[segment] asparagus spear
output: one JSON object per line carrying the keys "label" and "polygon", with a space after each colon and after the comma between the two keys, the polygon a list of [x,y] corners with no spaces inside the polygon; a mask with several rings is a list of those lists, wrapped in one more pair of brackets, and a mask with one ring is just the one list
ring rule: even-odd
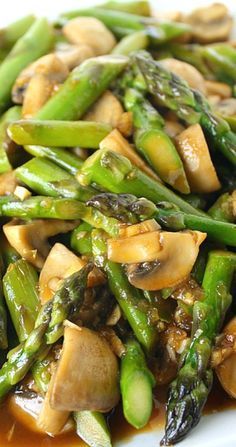
{"label": "asparagus spear", "polygon": [[141,292],[130,284],[123,270],[121,265],[115,263],[107,260],[106,257],[107,248],[103,233],[98,230],[92,230],[92,246],[95,263],[96,263],[98,267],[102,267],[107,275],[108,279],[109,287],[111,291],[117,300],[137,339],[139,341],[146,351],[150,351],[154,348],[157,338],[157,333],[156,328],[149,323],[148,318],[148,309],[144,307],[147,303]]}
{"label": "asparagus spear", "polygon": [[1,87],[0,96],[0,112],[2,112],[6,109],[10,102],[11,93],[11,89],[18,74],[29,64],[49,51],[52,45],[53,38],[52,29],[46,19],[42,18],[37,20],[36,20],[26,33],[18,40],[0,67],[0,83]]}
{"label": "asparagus spear", "polygon": [[23,259],[21,259],[10,265],[3,279],[3,288],[6,301],[14,327],[18,336],[20,343],[26,340],[29,333],[33,330],[35,321],[40,308],[38,292],[37,293],[38,276],[36,271],[33,266]]}
{"label": "asparagus spear", "polygon": [[0,174],[11,170],[12,168],[11,164],[11,160],[9,160],[9,155],[11,154],[8,154],[6,149],[10,149],[13,143],[9,141],[9,137],[7,135],[7,128],[10,122],[14,121],[20,118],[21,114],[21,107],[17,106],[14,106],[9,109],[5,113],[1,118],[0,123]]}
{"label": "asparagus spear", "polygon": [[142,49],[146,49],[149,45],[150,41],[148,36],[146,32],[141,30],[133,33],[129,34],[121,39],[119,43],[113,48],[112,53],[113,54],[124,55],[128,56],[131,53]]}
{"label": "asparagus spear", "polygon": [[[53,338],[54,343],[62,335],[63,321],[68,318],[72,319],[77,316],[83,300],[87,282],[87,277],[92,268],[92,264],[88,264],[80,270],[64,280],[62,287],[56,292],[53,298],[42,307],[39,313],[33,330],[29,335],[26,341],[14,350],[8,355],[8,359],[4,364],[0,371],[0,398],[3,398],[9,392],[11,388],[24,378],[39,354]],[[55,326],[51,325],[54,320]]]}
{"label": "asparagus spear", "polygon": [[82,222],[79,226],[72,231],[71,236],[70,244],[73,250],[78,253],[84,255],[88,254],[92,252],[92,247],[91,236],[92,226],[86,222]]}
{"label": "asparagus spear", "polygon": [[93,197],[87,203],[87,204],[106,215],[120,219],[120,216],[124,216],[123,221],[132,222],[130,215],[136,213],[136,220],[144,220],[148,218],[155,218],[162,227],[173,231],[180,230],[184,230],[185,228],[202,231],[207,233],[209,237],[227,245],[236,246],[236,226],[230,223],[218,221],[210,218],[206,215],[201,217],[183,212],[177,207],[168,203],[163,202],[157,203],[157,206],[144,198],[138,199],[134,196],[127,194],[121,194],[119,195],[107,193],[103,193]]}
{"label": "asparagus spear", "polygon": [[106,420],[102,413],[97,412],[85,411],[81,411],[79,412],[74,412],[73,414],[76,426],[76,432],[80,438],[84,440],[89,447],[112,447],[111,436],[107,425]]}
{"label": "asparagus spear", "polygon": [[187,83],[179,77],[163,68],[161,64],[150,58],[150,53],[138,52],[135,58],[140,69],[145,79],[148,91],[155,96],[159,103],[174,111],[179,117],[189,124],[199,122],[203,128],[206,134],[211,140],[213,145],[220,150],[223,154],[232,164],[236,165],[236,135],[231,131],[227,122],[215,114],[211,109],[207,101],[199,91],[190,89]]}
{"label": "asparagus spear", "polygon": [[118,193],[124,193],[133,194],[139,197],[144,196],[155,203],[162,201],[173,203],[179,207],[182,211],[199,216],[207,216],[203,212],[195,208],[194,208],[163,185],[154,180],[134,166],[131,163],[127,158],[119,154],[104,150],[98,150],[86,160],[78,176],[79,181],[83,184],[87,184],[94,183],[99,185],[111,192]]}
{"label": "asparagus spear", "polygon": [[149,0],[134,0],[126,1],[108,0],[108,1],[98,6],[106,9],[127,12],[132,14],[136,14],[144,16],[150,16],[151,11],[150,9],[150,5],[148,1]]}
{"label": "asparagus spear", "polygon": [[168,183],[175,189],[183,193],[188,194],[190,190],[181,159],[172,141],[162,129],[161,118],[157,111],[141,93],[134,89],[127,89],[124,96],[124,101],[126,109],[132,112],[135,130],[134,137],[135,144],[137,148],[164,182]]}
{"label": "asparagus spear", "polygon": [[76,199],[83,201],[87,200],[94,195],[94,190],[90,187],[84,187],[79,184],[73,176],[49,160],[41,158],[33,158],[16,170],[16,175],[18,179],[39,194],[48,195],[54,197],[64,197]]}
{"label": "asparagus spear", "polygon": [[8,126],[8,134],[12,140],[21,145],[38,145],[45,146],[74,147],[78,146],[82,148],[90,148],[97,149],[101,141],[111,132],[112,128],[109,124],[84,121],[77,121],[75,122],[46,120],[42,121],[36,120],[19,120],[21,121],[16,121]]}
{"label": "asparagus spear", "polygon": [[8,347],[7,332],[7,316],[5,303],[3,294],[2,283],[2,277],[4,269],[3,259],[2,258],[1,253],[0,255],[0,349],[5,349]]}
{"label": "asparagus spear", "polygon": [[129,339],[125,345],[126,350],[121,359],[121,376],[120,380],[123,409],[124,415],[127,421],[133,426],[138,429],[144,427],[147,423],[151,415],[153,406],[152,397],[152,389],[155,384],[155,380],[151,372],[147,367],[145,357],[139,343],[133,339]]}
{"label": "asparagus spear", "polygon": [[233,209],[233,199],[230,193],[223,193],[225,194],[221,195],[211,207],[208,211],[208,213],[212,218],[223,221],[228,222],[235,222],[235,217]]}
{"label": "asparagus spear", "polygon": [[35,21],[35,17],[32,15],[28,15],[10,24],[4,28],[0,30],[0,48],[6,49],[8,50],[12,48],[12,47],[17,41],[19,39],[24,35],[33,24]]}
{"label": "asparagus spear", "polygon": [[35,157],[39,157],[44,158],[44,157],[52,161],[57,165],[62,168],[66,171],[73,175],[75,175],[81,167],[84,161],[76,155],[69,151],[65,149],[56,147],[50,147],[38,146],[31,145],[23,147],[29,153]]}
{"label": "asparagus spear", "polygon": [[96,100],[109,86],[114,79],[118,76],[128,63],[128,59],[124,56],[108,55],[89,59],[84,62],[73,70],[63,85],[55,95],[40,109],[35,118],[41,120],[74,120],[79,119]]}
{"label": "asparagus spear", "polygon": [[186,24],[174,22],[162,21],[152,17],[144,17],[139,15],[131,14],[126,12],[110,10],[99,7],[95,8],[89,8],[71,11],[63,14],[60,17],[62,21],[68,20],[79,16],[94,17],[100,20],[112,31],[116,34],[118,27],[119,31],[119,34],[124,36],[131,32],[145,30],[151,40],[155,44],[159,44],[177,38],[191,29]]}
{"label": "asparagus spear", "polygon": [[176,379],[172,383],[170,388],[167,409],[167,418],[165,435],[162,441],[162,445],[171,445],[183,439],[186,435],[199,421],[204,406],[212,384],[212,372],[209,363],[213,343],[223,321],[226,312],[231,302],[230,288],[233,275],[236,264],[236,257],[234,253],[221,251],[211,251],[209,257],[202,285],[205,293],[203,301],[195,301],[193,311],[193,325],[191,343],[185,357],[184,362],[179,371]]}

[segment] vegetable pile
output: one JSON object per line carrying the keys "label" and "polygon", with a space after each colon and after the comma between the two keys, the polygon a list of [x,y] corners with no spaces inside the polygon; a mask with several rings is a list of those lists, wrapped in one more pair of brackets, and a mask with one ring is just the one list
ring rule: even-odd
{"label": "vegetable pile", "polygon": [[24,408],[39,397],[41,403],[34,416],[34,430],[53,436],[73,430],[91,447],[108,447],[113,445],[108,425],[111,413],[121,400],[124,417],[130,425],[138,429],[146,426],[151,416],[156,385],[169,385],[165,432],[161,445],[172,445],[182,440],[199,421],[212,386],[214,369],[226,393],[235,398],[236,344],[236,323],[232,301],[236,259],[236,44],[230,37],[233,21],[224,4],[214,4],[185,15],[175,12],[168,18],[153,14],[147,0],[119,1],[113,0],[99,6],[63,13],[53,25],[45,19],[28,15],[0,31],[0,220],[2,224],[0,258],[0,400],[11,399],[13,406]]}

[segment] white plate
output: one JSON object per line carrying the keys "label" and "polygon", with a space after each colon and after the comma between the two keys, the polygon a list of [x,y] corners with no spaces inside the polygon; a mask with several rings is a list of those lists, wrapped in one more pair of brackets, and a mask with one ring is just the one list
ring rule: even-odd
{"label": "white plate", "polygon": [[[178,444],[181,447],[236,447],[236,410],[229,410],[207,416],[204,416],[199,424],[185,440]],[[28,13],[33,13],[53,18],[60,12],[71,9],[75,9],[102,2],[103,1],[79,0],[7,0],[1,2],[0,23],[0,27]],[[155,429],[155,425],[152,431],[136,435],[131,438],[116,443],[114,447],[157,447],[163,435],[163,430]],[[176,0],[165,0],[163,3],[158,0],[153,0],[152,3],[157,11],[165,11],[176,10],[189,11],[196,7],[202,6],[214,2],[203,0],[182,0],[177,3]],[[236,16],[236,0],[225,0],[224,2],[229,8],[232,13]]]}

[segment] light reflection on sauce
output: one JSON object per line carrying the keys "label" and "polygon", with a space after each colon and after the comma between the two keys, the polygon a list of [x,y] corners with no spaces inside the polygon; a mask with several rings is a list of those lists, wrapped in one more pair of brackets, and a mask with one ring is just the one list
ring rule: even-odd
{"label": "light reflection on sauce", "polygon": [[[52,438],[48,436],[30,431],[22,424],[14,419],[9,409],[9,399],[4,404],[0,406],[0,447],[61,447],[85,447],[86,445],[83,441],[79,440],[76,434],[72,432]],[[213,389],[209,397],[204,413],[208,414],[229,409],[236,409],[236,400],[230,399],[222,389],[216,380]],[[129,426],[124,420],[120,406],[118,407],[110,419],[110,425],[112,434],[112,438],[114,442],[122,439],[126,439],[140,432]],[[163,428],[165,416],[165,405],[167,392],[166,388],[160,388],[156,390],[155,407],[150,421],[143,431],[147,432],[157,428]]]}

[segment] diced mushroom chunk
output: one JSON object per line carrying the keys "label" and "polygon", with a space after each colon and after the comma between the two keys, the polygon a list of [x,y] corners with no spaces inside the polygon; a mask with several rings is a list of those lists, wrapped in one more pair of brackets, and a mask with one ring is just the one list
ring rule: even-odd
{"label": "diced mushroom chunk", "polygon": [[3,226],[3,231],[9,242],[22,257],[30,262],[38,268],[42,268],[46,257],[50,250],[50,246],[48,242],[48,238],[54,236],[59,233],[65,233],[72,230],[78,224],[75,222],[71,222],[60,220],[36,220],[26,223],[23,221],[15,219]]}
{"label": "diced mushroom chunk", "polygon": [[75,45],[65,43],[61,43],[57,46],[56,51],[57,58],[58,56],[68,68],[70,70],[71,70],[82,63],[83,61],[95,56],[95,52],[94,51],[90,46],[85,44]]}
{"label": "diced mushroom chunk", "polygon": [[18,183],[17,184],[17,179],[14,171],[9,171],[11,172],[7,172],[0,175],[0,196],[6,195],[14,193]]}
{"label": "diced mushroom chunk", "polygon": [[195,67],[188,63],[172,58],[168,58],[161,60],[161,64],[168,70],[183,78],[189,85],[191,88],[196,89],[200,91],[204,94],[206,93],[205,81],[202,75]]}
{"label": "diced mushroom chunk", "polygon": [[86,410],[106,412],[110,410],[118,403],[119,397],[118,372],[118,362],[107,342],[98,333],[86,328],[81,328],[71,323],[66,322],[64,334],[64,340],[62,352],[57,368],[54,374],[50,399],[50,403],[51,407],[58,410],[75,411]]}
{"label": "diced mushroom chunk", "polygon": [[96,56],[106,54],[110,52],[116,44],[116,40],[114,36],[108,28],[99,20],[95,18],[91,17],[78,17],[71,20],[63,27],[63,32],[68,41],[74,44],[85,44],[90,46],[94,51]]}
{"label": "diced mushroom chunk", "polygon": [[176,137],[177,148],[183,162],[188,181],[192,192],[205,193],[209,193],[218,190],[221,186],[211,159],[207,143],[201,127],[199,124],[193,124]]}
{"label": "diced mushroom chunk", "polygon": [[188,15],[184,17],[183,21],[190,24],[192,28],[193,39],[201,43],[209,43],[217,41],[223,41],[228,39],[232,28],[232,17],[229,15],[227,7],[221,3],[215,3],[195,10]]}

